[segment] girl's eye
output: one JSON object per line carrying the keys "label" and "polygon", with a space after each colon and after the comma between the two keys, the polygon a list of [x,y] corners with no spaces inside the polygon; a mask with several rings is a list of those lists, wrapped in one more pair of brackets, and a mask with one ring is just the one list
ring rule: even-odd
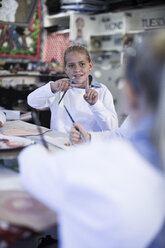
{"label": "girl's eye", "polygon": [[69,68],[73,68],[74,66],[74,64],[69,64],[68,66]]}
{"label": "girl's eye", "polygon": [[81,67],[85,66],[85,64],[86,63],[82,62],[80,64]]}

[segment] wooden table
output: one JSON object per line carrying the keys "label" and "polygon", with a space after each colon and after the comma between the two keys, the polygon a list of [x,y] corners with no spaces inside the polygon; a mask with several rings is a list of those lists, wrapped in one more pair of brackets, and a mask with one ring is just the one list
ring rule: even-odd
{"label": "wooden table", "polygon": [[[60,143],[58,146],[58,142],[59,138],[66,140],[66,142],[69,142],[69,139],[67,134],[49,129],[45,128],[44,129],[48,131],[44,133],[44,135],[45,139],[51,140],[51,142],[48,141],[48,144],[49,150],[55,152],[60,150],[61,148]],[[20,120],[15,120],[17,121],[7,121],[3,127],[1,128],[0,129],[0,133],[4,131],[5,130],[13,128],[37,128],[37,126],[33,124],[25,122]],[[4,151],[0,151],[0,159],[13,159],[17,158],[18,155],[21,150],[22,149],[18,149],[16,150]],[[41,137],[38,135],[34,136],[26,136],[26,138],[28,138],[36,142],[37,143],[42,143],[41,141]],[[58,139],[57,141],[56,143],[56,139]],[[54,137],[54,142],[53,140]]]}
{"label": "wooden table", "polygon": [[[52,211],[48,209],[41,210],[41,213],[34,215],[35,211],[30,210],[32,215],[30,221],[28,216],[27,220],[24,216],[17,216],[13,215],[12,211],[7,213],[3,206],[2,198],[12,194],[14,197],[16,192],[26,194],[25,199],[27,195],[30,199],[31,197],[24,189],[20,181],[19,172],[12,171],[10,165],[16,161],[19,153],[20,153],[21,149],[14,150],[0,151],[0,193],[1,197],[0,202],[0,229],[1,227],[1,222],[7,221],[7,223],[11,223],[11,225],[15,225],[19,227],[24,226],[22,227],[32,228],[33,231],[39,232],[57,224],[56,218],[56,214]],[[68,135],[60,132],[47,129],[44,134],[44,138],[49,141],[47,141],[49,150],[55,152],[61,151],[62,148],[60,143],[58,143],[60,138],[68,142],[69,140]],[[0,133],[6,130],[13,128],[36,128],[36,125],[32,124],[19,120],[15,121],[7,121],[4,126],[0,129]],[[27,136],[25,137],[32,140],[37,143],[41,143],[40,134],[35,136]],[[43,209],[45,206],[41,203],[35,203],[38,204],[43,205]],[[41,218],[37,215],[41,214]],[[5,162],[7,164],[4,164],[4,160]],[[4,213],[6,215],[4,218]]]}

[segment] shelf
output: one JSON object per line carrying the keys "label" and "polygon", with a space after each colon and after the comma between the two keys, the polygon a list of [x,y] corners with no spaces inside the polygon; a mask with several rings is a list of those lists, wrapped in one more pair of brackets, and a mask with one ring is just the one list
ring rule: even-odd
{"label": "shelf", "polygon": [[61,25],[61,23],[65,23],[65,24],[70,22],[70,14],[72,13],[68,12],[63,12],[53,15],[48,15],[46,14],[44,18],[44,26],[45,28],[57,25],[60,23]]}
{"label": "shelf", "polygon": [[57,14],[51,15],[46,15],[46,18],[51,19],[64,18],[68,17],[69,19],[71,12],[62,12]]}
{"label": "shelf", "polygon": [[57,31],[55,32],[59,34],[69,33],[70,31],[70,29],[66,29]]}

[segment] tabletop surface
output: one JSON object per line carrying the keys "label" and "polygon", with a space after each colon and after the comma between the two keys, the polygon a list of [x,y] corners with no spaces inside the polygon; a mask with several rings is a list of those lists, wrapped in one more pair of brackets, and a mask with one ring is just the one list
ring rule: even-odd
{"label": "tabletop surface", "polygon": [[[40,231],[51,226],[56,223],[56,214],[41,203],[36,200],[29,194],[25,191],[21,183],[20,177],[18,172],[11,170],[11,167],[13,163],[17,162],[17,158],[21,150],[22,149],[11,150],[9,151],[0,151],[0,213],[0,221],[6,221],[12,224],[31,228],[36,231]],[[69,139],[67,134],[56,131],[43,127],[40,128],[44,130],[44,138],[48,145],[49,151],[54,152],[58,152],[62,150],[66,150],[70,148],[68,148]],[[14,121],[7,121],[1,129],[0,127],[0,135],[6,130],[10,130],[15,128],[24,129],[24,128],[33,130],[38,127],[36,125],[19,120]],[[21,203],[29,198],[28,202],[29,201],[33,201],[34,205],[30,210],[30,216],[26,209],[24,215],[21,215],[21,211],[17,211],[17,216],[15,213],[15,209],[13,210],[13,207],[20,206],[20,202],[15,202],[21,195]],[[25,137],[34,141],[36,143],[42,143],[40,135],[29,135]],[[12,198],[13,204],[12,208],[8,208],[8,203],[4,209],[5,202],[11,201]],[[36,206],[40,208],[40,212],[38,211],[36,212]],[[13,200],[15,196],[14,201]]]}
{"label": "tabletop surface", "polygon": [[[67,134],[49,129],[44,127],[40,127],[45,131],[46,131],[43,135],[48,144],[49,150],[55,152],[61,150],[59,149],[64,149],[64,150],[68,148],[65,144],[70,144],[69,142],[69,138]],[[7,121],[1,129],[0,127],[0,133],[4,134],[3,133],[4,131],[9,130],[16,128],[22,129],[20,128],[33,129],[37,129],[37,126],[33,124],[19,120],[15,120],[17,121]],[[10,158],[8,159],[13,159],[17,157],[20,151],[20,149],[12,149],[14,150],[6,151],[0,151],[0,159],[5,159]],[[23,136],[25,137],[32,140],[37,143],[42,143],[40,135],[31,135],[33,136],[27,135],[29,136]]]}

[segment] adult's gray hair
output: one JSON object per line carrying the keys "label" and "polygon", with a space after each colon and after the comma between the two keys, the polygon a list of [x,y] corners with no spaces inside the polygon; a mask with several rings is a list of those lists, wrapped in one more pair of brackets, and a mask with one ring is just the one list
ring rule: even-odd
{"label": "adult's gray hair", "polygon": [[126,56],[125,61],[125,75],[128,81],[131,85],[137,95],[143,94],[145,98],[148,105],[152,110],[155,116],[155,123],[152,134],[152,141],[156,144],[162,158],[165,171],[165,31],[163,30],[145,33],[139,40],[135,41],[134,45],[129,50]]}

